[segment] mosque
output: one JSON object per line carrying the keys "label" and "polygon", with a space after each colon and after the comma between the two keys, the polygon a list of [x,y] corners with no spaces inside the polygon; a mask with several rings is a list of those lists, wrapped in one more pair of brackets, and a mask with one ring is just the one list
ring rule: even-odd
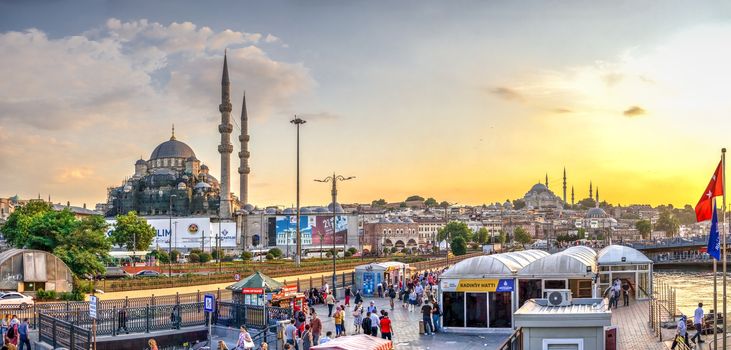
{"label": "mosque", "polygon": [[152,152],[148,160],[140,159],[134,163],[134,174],[117,187],[108,188],[107,202],[105,215],[109,217],[134,211],[143,216],[167,215],[180,216],[216,216],[222,219],[232,219],[232,214],[247,203],[249,165],[248,160],[250,155],[248,151],[248,120],[245,96],[244,96],[240,122],[241,126],[239,160],[240,190],[241,198],[237,198],[231,193],[230,182],[230,155],[233,151],[233,145],[229,142],[233,128],[231,121],[230,82],[228,72],[227,58],[225,54],[222,77],[222,101],[219,107],[221,122],[217,129],[221,135],[221,144],[217,147],[221,157],[221,173],[220,180],[209,173],[209,168],[197,158],[192,148],[185,143],[176,139],[174,125],[170,139],[159,144]]}

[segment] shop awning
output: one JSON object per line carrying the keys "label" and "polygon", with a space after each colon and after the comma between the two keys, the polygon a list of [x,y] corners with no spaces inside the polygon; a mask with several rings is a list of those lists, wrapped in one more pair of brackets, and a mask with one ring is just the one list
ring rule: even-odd
{"label": "shop awning", "polygon": [[324,344],[323,344],[312,347],[310,348],[314,350],[391,350],[393,347],[391,341],[362,334],[358,335],[353,335],[336,338]]}
{"label": "shop awning", "polygon": [[242,292],[244,288],[263,288],[266,293],[278,292],[283,288],[283,284],[257,271],[251,275],[225,288],[236,292]]}

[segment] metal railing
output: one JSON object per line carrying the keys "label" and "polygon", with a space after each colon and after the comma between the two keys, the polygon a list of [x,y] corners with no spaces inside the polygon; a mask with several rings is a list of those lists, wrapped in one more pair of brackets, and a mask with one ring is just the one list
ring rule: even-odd
{"label": "metal railing", "polygon": [[292,309],[269,306],[265,306],[249,305],[240,303],[224,302],[218,302],[216,311],[214,314],[214,324],[227,327],[237,328],[243,325],[247,326],[248,328],[265,329],[269,326],[276,325],[276,321],[289,320],[292,316]]}
{"label": "metal railing", "polygon": [[523,350],[523,335],[522,328],[518,328],[511,334],[509,338],[504,341],[500,346],[498,346],[497,350]]}
{"label": "metal railing", "polygon": [[91,331],[73,324],[41,313],[39,316],[39,339],[47,344],[51,345],[53,349],[60,348],[65,348],[71,350],[86,350],[90,349],[92,335]]}
{"label": "metal railing", "polygon": [[676,292],[675,288],[661,282],[657,282],[654,287],[652,296],[649,302],[649,324],[655,336],[658,337],[658,341],[663,342],[663,335],[662,330],[663,323],[675,321],[677,303],[676,302]]}

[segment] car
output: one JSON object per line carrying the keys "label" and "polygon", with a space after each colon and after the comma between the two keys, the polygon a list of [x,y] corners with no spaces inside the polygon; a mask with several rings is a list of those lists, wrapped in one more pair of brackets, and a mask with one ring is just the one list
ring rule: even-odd
{"label": "car", "polygon": [[106,279],[114,279],[123,278],[131,276],[130,274],[125,271],[121,267],[113,266],[109,266],[111,267],[106,267],[106,271],[104,275],[102,277]]}
{"label": "car", "polygon": [[153,270],[141,270],[135,274],[135,277],[158,277],[162,275],[158,272]]}
{"label": "car", "polygon": [[24,308],[34,305],[34,301],[32,297],[16,292],[5,292],[0,294],[0,306],[18,306]]}

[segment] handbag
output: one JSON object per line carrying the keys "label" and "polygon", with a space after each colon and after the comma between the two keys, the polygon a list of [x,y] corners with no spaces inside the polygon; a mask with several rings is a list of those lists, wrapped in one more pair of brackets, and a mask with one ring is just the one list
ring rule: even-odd
{"label": "handbag", "polygon": [[244,340],[244,349],[252,349],[256,346],[255,345],[253,341],[245,340]]}

